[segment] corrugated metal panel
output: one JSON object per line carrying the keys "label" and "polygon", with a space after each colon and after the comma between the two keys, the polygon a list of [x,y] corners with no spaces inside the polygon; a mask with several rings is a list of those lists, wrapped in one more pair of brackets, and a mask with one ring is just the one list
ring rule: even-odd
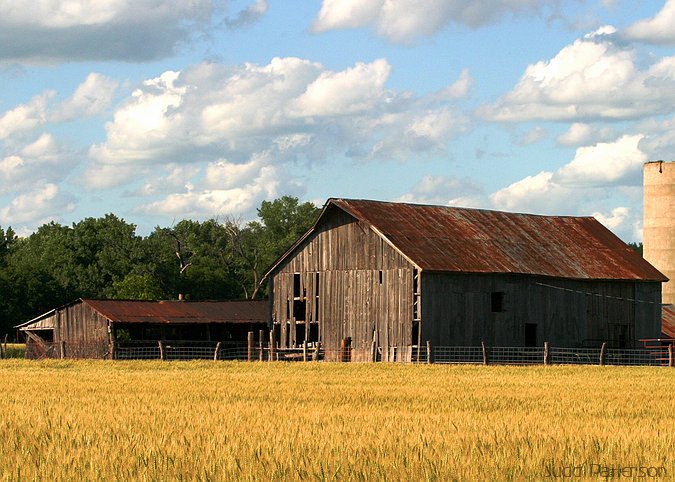
{"label": "corrugated metal panel", "polygon": [[436,272],[509,273],[579,279],[666,281],[666,277],[595,219],[591,217],[546,216],[449,207],[346,199],[330,199],[327,204],[337,206],[361,221],[370,225],[421,269]]}
{"label": "corrugated metal panel", "polygon": [[266,300],[247,301],[205,302],[163,301],[156,302],[148,301],[93,300],[82,300],[114,323],[178,323],[182,324],[203,323],[267,323],[268,304]]}
{"label": "corrugated metal panel", "polygon": [[667,336],[671,338],[675,338],[675,307],[671,305],[669,306],[663,306],[662,311],[662,333]]}

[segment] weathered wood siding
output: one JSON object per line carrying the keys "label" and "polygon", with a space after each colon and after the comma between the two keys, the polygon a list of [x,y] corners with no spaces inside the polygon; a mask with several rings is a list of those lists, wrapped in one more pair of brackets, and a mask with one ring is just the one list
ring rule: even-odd
{"label": "weathered wood siding", "polygon": [[[337,208],[271,275],[272,318],[278,329],[280,347],[300,346],[305,340],[297,339],[297,324],[303,317],[305,326],[318,321],[319,340],[328,352],[337,352],[343,338],[352,337],[352,360],[371,359],[373,340],[381,350],[383,360],[410,360],[411,347],[413,287],[413,268],[409,262],[371,230]],[[304,313],[295,313],[298,307],[304,308]],[[305,329],[305,339],[309,339],[309,330]]]}
{"label": "weathered wood siding", "polygon": [[57,330],[59,341],[63,340],[69,343],[102,343],[106,344],[109,342],[108,323],[105,317],[102,316],[85,303],[80,302],[67,307],[63,310],[57,313]]}
{"label": "weathered wood siding", "polygon": [[[493,346],[526,346],[526,324],[536,325],[536,344],[541,345],[545,340],[558,346],[596,346],[607,340],[612,345],[637,346],[639,338],[658,337],[660,296],[658,283],[639,283],[619,281],[588,281],[564,280],[508,275],[436,274],[422,273],[422,338],[430,340],[436,345],[478,345],[483,341]],[[503,293],[503,310],[498,312],[492,312],[492,293]],[[635,298],[647,303],[635,303]]]}

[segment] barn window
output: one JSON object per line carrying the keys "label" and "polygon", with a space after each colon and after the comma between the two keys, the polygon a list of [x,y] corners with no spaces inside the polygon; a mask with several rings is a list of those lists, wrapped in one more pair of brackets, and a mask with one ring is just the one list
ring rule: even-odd
{"label": "barn window", "polygon": [[294,273],[293,278],[293,295],[296,299],[300,297],[300,273]]}
{"label": "barn window", "polygon": [[525,347],[533,347],[537,346],[537,324],[529,323],[525,323]]}
{"label": "barn window", "polygon": [[315,296],[315,300],[314,307],[315,311],[314,316],[314,322],[318,322],[319,318],[319,313],[320,291],[320,273],[316,271],[315,276],[315,291],[314,289]]}
{"label": "barn window", "polygon": [[506,311],[504,309],[504,304],[505,292],[491,292],[491,311],[494,313]]}

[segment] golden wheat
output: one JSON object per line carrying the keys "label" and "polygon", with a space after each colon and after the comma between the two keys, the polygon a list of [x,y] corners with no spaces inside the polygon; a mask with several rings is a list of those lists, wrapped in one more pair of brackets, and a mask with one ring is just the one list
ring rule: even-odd
{"label": "golden wheat", "polygon": [[540,480],[584,469],[575,480],[596,478],[593,467],[659,468],[658,476],[673,476],[675,370],[664,368],[577,367],[500,367],[374,364],[197,362],[45,361],[3,360],[0,364],[0,473],[3,480],[481,480]]}

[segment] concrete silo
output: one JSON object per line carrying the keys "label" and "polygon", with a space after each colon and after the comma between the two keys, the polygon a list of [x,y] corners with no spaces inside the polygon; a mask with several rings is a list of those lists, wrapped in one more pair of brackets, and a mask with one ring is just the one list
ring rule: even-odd
{"label": "concrete silo", "polygon": [[675,304],[675,162],[656,161],[645,163],[644,168],[644,258],[671,280],[663,285],[663,304]]}

